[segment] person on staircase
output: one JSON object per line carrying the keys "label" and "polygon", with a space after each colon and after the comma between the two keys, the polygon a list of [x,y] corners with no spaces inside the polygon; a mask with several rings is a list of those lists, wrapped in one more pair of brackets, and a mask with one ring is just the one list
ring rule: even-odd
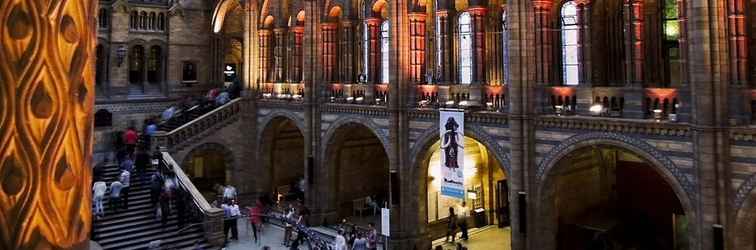
{"label": "person on staircase", "polygon": [[134,163],[135,167],[135,175],[137,174],[141,174],[146,173],[148,166],[150,163],[150,156],[147,151],[146,148],[140,147],[137,151],[135,157]]}
{"label": "person on staircase", "polygon": [[125,131],[124,136],[124,141],[126,149],[127,155],[129,157],[133,157],[134,152],[138,141],[138,134],[136,130],[133,126],[131,126]]}
{"label": "person on staircase", "polygon": [[131,155],[126,155],[120,165],[120,170],[125,170],[130,172],[130,174],[133,170],[134,166],[134,162]]}
{"label": "person on staircase", "polygon": [[[158,207],[157,207],[161,192],[163,185],[162,179],[158,173],[154,173],[151,177],[150,182],[150,201],[153,209],[156,211],[158,210]],[[157,216],[157,211],[156,213],[156,218]]]}
{"label": "person on staircase", "polygon": [[161,224],[163,228],[164,229],[167,224],[169,216],[170,216],[170,195],[168,190],[164,189],[161,193],[160,198],[160,212]]}
{"label": "person on staircase", "polygon": [[177,214],[178,223],[178,227],[181,228],[185,225],[186,208],[187,202],[186,203],[187,196],[186,192],[181,188],[177,188],[175,194],[175,202],[174,204],[176,208]]}
{"label": "person on staircase", "polygon": [[103,199],[107,190],[107,184],[99,178],[98,177],[94,183],[92,190],[93,190],[93,203],[95,204],[95,208],[94,213],[97,219],[103,218],[105,214],[103,206]]}
{"label": "person on staircase", "polygon": [[124,209],[128,210],[128,204],[130,188],[130,179],[131,175],[129,171],[127,170],[122,170],[119,179],[122,185],[121,194],[122,204]]}
{"label": "person on staircase", "polygon": [[121,182],[119,181],[115,181],[110,184],[110,205],[113,211],[116,212],[121,205],[121,198],[120,193],[123,186]]}

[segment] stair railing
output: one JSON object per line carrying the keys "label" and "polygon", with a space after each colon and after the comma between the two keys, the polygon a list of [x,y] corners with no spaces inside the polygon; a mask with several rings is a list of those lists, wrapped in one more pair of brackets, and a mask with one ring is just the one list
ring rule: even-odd
{"label": "stair railing", "polygon": [[190,215],[189,221],[196,221],[202,224],[205,237],[208,242],[215,246],[222,246],[224,242],[223,225],[224,210],[212,206],[193,184],[190,179],[168,152],[160,152],[158,166],[160,171],[166,175],[175,176],[175,180],[178,186],[184,190],[191,201],[187,205],[189,209],[187,214]]}
{"label": "stair railing", "polygon": [[170,131],[157,131],[151,138],[151,148],[154,153],[162,148],[171,149],[178,145],[183,143],[191,138],[201,134],[210,129],[217,126],[222,126],[226,123],[232,121],[241,110],[242,98],[237,98],[225,104],[185,124]]}

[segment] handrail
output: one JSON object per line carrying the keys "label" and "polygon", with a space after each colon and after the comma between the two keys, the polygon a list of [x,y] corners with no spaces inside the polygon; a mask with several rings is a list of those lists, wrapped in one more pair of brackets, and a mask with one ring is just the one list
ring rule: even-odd
{"label": "handrail", "polygon": [[175,133],[180,130],[190,126],[194,123],[195,123],[203,119],[212,115],[220,110],[224,109],[235,104],[241,100],[241,98],[236,98],[223,105],[216,108],[198,117],[193,120],[186,123],[166,133],[166,135],[170,135]]}
{"label": "handrail", "polygon": [[241,112],[242,98],[237,98],[227,103],[212,110],[170,131],[157,131],[151,138],[151,146],[153,150],[158,150],[161,148],[166,148],[171,150],[175,150],[174,146],[182,144],[191,138],[201,134],[210,129],[218,126],[222,126],[233,120],[232,118],[237,116]]}
{"label": "handrail", "polygon": [[210,204],[194,185],[186,174],[171,156],[168,152],[161,152],[160,157],[160,164],[165,170],[169,171],[174,175],[178,185],[191,197],[192,202],[202,215],[201,218],[206,239],[207,239],[209,243],[218,246],[223,244],[223,234],[222,227],[223,223],[222,219],[224,214],[223,210],[219,208],[211,206]]}

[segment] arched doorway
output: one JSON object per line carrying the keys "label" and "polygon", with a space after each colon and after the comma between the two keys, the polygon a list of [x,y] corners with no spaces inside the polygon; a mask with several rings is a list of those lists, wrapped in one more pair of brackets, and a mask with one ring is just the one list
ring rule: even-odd
{"label": "arched doorway", "polygon": [[689,237],[688,222],[691,218],[681,202],[675,189],[668,178],[651,162],[633,151],[612,145],[594,144],[571,152],[558,160],[547,174],[539,196],[539,214],[536,219],[546,226],[541,229],[554,234],[543,235],[545,244],[542,249],[589,249],[596,247],[610,246],[615,249],[689,249]]}
{"label": "arched doorway", "polygon": [[163,80],[162,68],[163,66],[163,57],[162,48],[158,45],[154,45],[150,47],[149,52],[148,62],[147,69],[147,80],[150,84],[155,85],[160,84]]}
{"label": "arched doorway", "polygon": [[210,201],[216,200],[220,194],[218,192],[218,185],[226,185],[228,179],[227,170],[231,169],[233,161],[231,153],[227,148],[222,145],[214,143],[207,143],[198,146],[190,151],[187,155],[182,165],[181,165],[186,174],[191,178],[192,182],[203,195]]}
{"label": "arched doorway", "polygon": [[326,193],[333,194],[327,197],[328,210],[333,211],[338,220],[344,219],[359,226],[365,226],[370,222],[380,227],[380,208],[385,206],[390,200],[390,182],[389,159],[384,144],[370,127],[356,122],[350,122],[336,128],[327,145],[324,157],[324,163],[329,173],[326,182],[327,188]]}
{"label": "arched doorway", "polygon": [[304,137],[302,132],[295,122],[295,121],[287,117],[279,116],[271,120],[266,126],[263,131],[261,144],[262,150],[261,160],[264,174],[261,179],[261,188],[265,190],[263,195],[266,195],[275,200],[282,206],[300,199],[304,199],[304,188],[303,183],[305,171],[305,158]]}
{"label": "arched doorway", "polygon": [[[484,144],[472,137],[464,136],[464,183],[465,191],[464,200],[471,216],[466,220],[470,232],[475,233],[469,241],[463,243],[470,249],[483,248],[487,246],[495,246],[499,249],[511,249],[511,235],[509,211],[509,176],[503,164],[497,157],[495,153]],[[459,207],[462,200],[447,197],[441,194],[441,187],[442,173],[440,140],[436,140],[425,152],[421,159],[419,167],[424,171],[421,188],[420,204],[424,204],[419,211],[425,211],[424,217],[427,233],[433,241],[433,246],[453,247],[453,243],[446,243],[444,239],[448,229],[450,207],[455,208],[455,213],[459,213]],[[460,231],[456,229],[458,241]]]}
{"label": "arched doorway", "polygon": [[[96,66],[95,78],[96,94],[104,96],[105,87],[105,83],[107,80],[107,69],[108,65],[107,60],[107,49],[101,43],[96,46]],[[98,41],[98,43],[103,41]]]}
{"label": "arched doorway", "polygon": [[143,45],[133,45],[130,51],[129,60],[129,82],[133,86],[137,86],[141,88],[144,81],[144,71],[145,51]]}

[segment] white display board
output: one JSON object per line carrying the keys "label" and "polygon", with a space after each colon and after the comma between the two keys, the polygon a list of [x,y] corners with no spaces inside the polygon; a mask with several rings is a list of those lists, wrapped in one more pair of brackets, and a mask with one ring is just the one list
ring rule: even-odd
{"label": "white display board", "polygon": [[386,208],[382,208],[381,211],[381,234],[387,237],[391,236],[390,235],[390,209]]}

